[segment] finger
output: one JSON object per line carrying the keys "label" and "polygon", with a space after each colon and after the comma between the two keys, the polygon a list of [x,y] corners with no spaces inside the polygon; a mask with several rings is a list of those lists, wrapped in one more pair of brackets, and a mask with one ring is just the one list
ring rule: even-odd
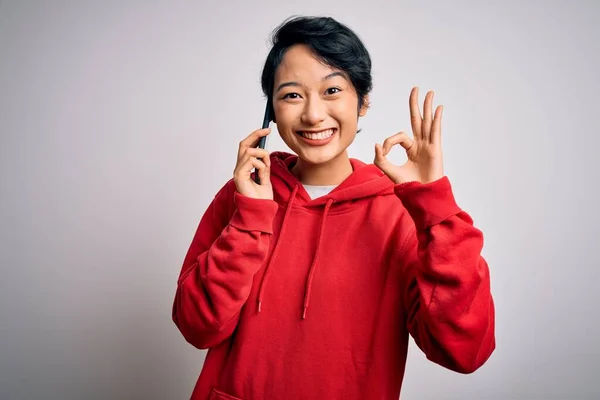
{"label": "finger", "polygon": [[441,123],[443,111],[443,106],[439,105],[436,109],[434,118],[432,126],[432,129],[430,137],[430,143],[435,144],[439,144],[441,141]]}
{"label": "finger", "polygon": [[405,132],[400,132],[386,139],[385,140],[382,147],[383,149],[383,155],[387,155],[391,149],[394,145],[399,144],[406,150],[410,149],[414,143],[414,140],[409,137]]}
{"label": "finger", "polygon": [[251,158],[249,162],[252,168],[256,169],[260,179],[261,185],[269,182],[269,169],[264,162],[255,158]]}
{"label": "finger", "polygon": [[271,162],[269,152],[263,149],[255,148],[246,148],[241,156],[238,161],[239,166],[235,169],[240,169],[244,170],[246,168],[251,168],[251,160],[255,160],[259,159],[261,161],[266,165],[270,167]]}
{"label": "finger", "polygon": [[413,131],[413,136],[417,139],[421,138],[421,131],[422,119],[419,106],[418,99],[419,87],[414,87],[411,92],[409,100],[410,115],[412,131]]}
{"label": "finger", "polygon": [[264,160],[262,161],[264,162],[270,162],[270,155],[268,151],[264,149],[250,147],[245,149],[243,157],[249,156]]}
{"label": "finger", "polygon": [[433,101],[434,93],[433,91],[429,91],[426,96],[423,107],[424,115],[421,130],[422,128],[422,132],[423,140],[428,141],[430,140],[430,136],[432,121],[432,105]]}
{"label": "finger", "polygon": [[248,155],[244,155],[240,162],[234,171],[234,175],[242,176],[247,177],[252,173],[253,168],[256,168],[257,165],[265,165],[265,163],[252,156]]}
{"label": "finger", "polygon": [[271,128],[266,128],[264,129],[260,129],[253,132],[240,142],[239,147],[238,154],[238,158],[241,156],[246,148],[258,146],[257,145],[261,137],[266,136],[271,132]]}
{"label": "finger", "polygon": [[261,161],[253,158],[252,163],[253,167],[255,168],[259,176],[260,180],[260,185],[266,185],[270,184],[270,167]]}

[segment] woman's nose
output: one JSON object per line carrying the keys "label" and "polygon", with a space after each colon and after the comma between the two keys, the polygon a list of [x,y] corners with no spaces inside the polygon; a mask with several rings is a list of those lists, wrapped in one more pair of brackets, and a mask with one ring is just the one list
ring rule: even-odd
{"label": "woman's nose", "polygon": [[309,98],[305,105],[302,116],[302,122],[308,125],[317,125],[321,122],[326,119],[327,115],[327,108],[325,102],[321,99],[317,97]]}

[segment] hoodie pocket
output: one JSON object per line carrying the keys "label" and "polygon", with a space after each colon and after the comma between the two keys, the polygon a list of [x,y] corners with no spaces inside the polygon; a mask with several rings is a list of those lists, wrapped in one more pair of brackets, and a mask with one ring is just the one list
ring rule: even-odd
{"label": "hoodie pocket", "polygon": [[209,400],[241,400],[243,399],[230,395],[229,395],[223,392],[213,388],[213,389],[209,398]]}

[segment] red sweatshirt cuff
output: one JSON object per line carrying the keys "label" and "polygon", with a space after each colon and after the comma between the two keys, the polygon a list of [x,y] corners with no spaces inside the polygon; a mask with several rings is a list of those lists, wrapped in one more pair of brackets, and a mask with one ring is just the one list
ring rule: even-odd
{"label": "red sweatshirt cuff", "polygon": [[236,191],[234,194],[234,201],[236,205],[236,209],[229,224],[242,231],[258,231],[270,234],[273,234],[273,221],[279,206],[274,200],[256,199],[245,196]]}
{"label": "red sweatshirt cuff", "polygon": [[462,211],[456,203],[448,177],[445,176],[436,181],[425,184],[418,182],[408,182],[396,185],[394,188],[396,194],[400,199],[412,218],[418,230],[424,230],[445,220],[450,217],[459,213]]}

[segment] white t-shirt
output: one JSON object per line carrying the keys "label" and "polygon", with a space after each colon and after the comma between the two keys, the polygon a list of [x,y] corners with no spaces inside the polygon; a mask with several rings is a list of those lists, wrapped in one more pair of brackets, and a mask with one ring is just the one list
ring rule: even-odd
{"label": "white t-shirt", "polygon": [[312,200],[313,199],[315,199],[319,197],[321,197],[328,194],[334,189],[338,186],[337,185],[327,186],[320,186],[302,184]]}

